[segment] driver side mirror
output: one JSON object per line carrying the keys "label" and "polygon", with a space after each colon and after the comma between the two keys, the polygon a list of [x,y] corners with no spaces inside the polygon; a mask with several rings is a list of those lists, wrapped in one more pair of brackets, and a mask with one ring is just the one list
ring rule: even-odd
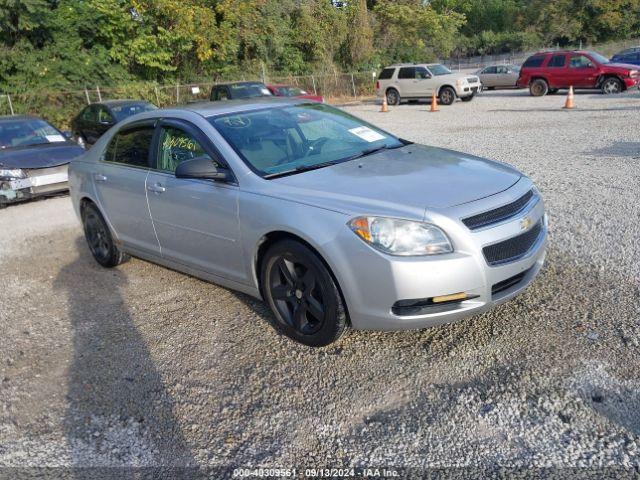
{"label": "driver side mirror", "polygon": [[175,171],[175,178],[200,179],[206,179],[218,181],[228,181],[231,177],[230,171],[224,167],[216,166],[211,158],[207,156],[196,157],[196,158],[184,161],[178,164]]}

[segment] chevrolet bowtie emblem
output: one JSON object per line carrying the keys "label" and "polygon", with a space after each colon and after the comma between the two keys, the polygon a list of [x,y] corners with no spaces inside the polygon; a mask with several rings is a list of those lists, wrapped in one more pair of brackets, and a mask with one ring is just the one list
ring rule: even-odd
{"label": "chevrolet bowtie emblem", "polygon": [[521,230],[526,230],[531,226],[532,222],[530,218],[528,217],[524,217],[520,222],[520,226]]}

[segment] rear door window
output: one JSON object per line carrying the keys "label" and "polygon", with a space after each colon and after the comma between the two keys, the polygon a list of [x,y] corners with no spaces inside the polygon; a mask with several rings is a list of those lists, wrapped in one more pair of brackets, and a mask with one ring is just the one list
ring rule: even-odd
{"label": "rear door window", "polygon": [[148,167],[149,163],[149,154],[154,132],[153,126],[141,126],[120,131],[112,139],[105,153],[104,160],[110,162],[136,167]]}
{"label": "rear door window", "polygon": [[496,66],[492,66],[484,69],[483,73],[486,74],[496,74],[497,72],[497,68]]}
{"label": "rear door window", "polygon": [[533,56],[527,59],[523,65],[523,67],[528,68],[534,68],[539,67],[541,66],[543,62],[545,57],[542,55],[538,55],[540,56]]}
{"label": "rear door window", "polygon": [[415,77],[415,67],[404,67],[400,69],[398,77],[400,79],[414,79]]}
{"label": "rear door window", "polygon": [[391,79],[395,70],[394,68],[386,68],[380,73],[379,78],[379,80],[384,80]]}
{"label": "rear door window", "polygon": [[566,55],[564,54],[556,54],[551,57],[547,65],[548,67],[555,68],[560,68],[565,66],[566,60]]}

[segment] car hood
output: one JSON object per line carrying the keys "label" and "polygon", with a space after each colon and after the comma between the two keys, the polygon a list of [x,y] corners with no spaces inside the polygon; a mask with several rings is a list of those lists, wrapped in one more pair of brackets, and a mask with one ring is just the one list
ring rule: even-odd
{"label": "car hood", "polygon": [[604,69],[609,69],[613,71],[618,71],[625,70],[623,71],[632,70],[638,70],[638,65],[629,64],[623,63],[615,63],[611,62],[613,63],[608,63],[603,65]]}
{"label": "car hood", "polygon": [[405,214],[423,215],[426,208],[439,209],[467,203],[499,193],[514,185],[521,177],[520,173],[508,165],[445,149],[412,144],[401,148],[384,151],[359,159],[320,169],[271,180],[280,186],[284,196],[292,200],[332,209],[346,213],[359,212]]}
{"label": "car hood", "polygon": [[0,167],[7,168],[14,168],[27,169],[52,167],[62,165],[83,154],[84,150],[79,146],[70,142],[60,143],[54,144],[48,144],[33,146],[18,147],[5,149],[0,149]]}

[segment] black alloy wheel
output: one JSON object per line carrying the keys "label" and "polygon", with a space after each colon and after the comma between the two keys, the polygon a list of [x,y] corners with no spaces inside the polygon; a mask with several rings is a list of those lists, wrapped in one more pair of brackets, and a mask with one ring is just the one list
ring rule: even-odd
{"label": "black alloy wheel", "polygon": [[275,327],[281,332],[297,341],[310,346],[324,346],[338,339],[347,327],[347,319],[341,296],[331,274],[317,255],[304,245],[292,240],[286,240],[276,244],[269,249],[262,263],[262,279],[263,293],[275,317]]}
{"label": "black alloy wheel", "polygon": [[126,260],[127,256],[118,249],[114,242],[110,231],[103,217],[94,204],[88,204],[83,208],[82,213],[83,226],[87,243],[92,254],[96,261],[104,267],[109,268],[116,266]]}

